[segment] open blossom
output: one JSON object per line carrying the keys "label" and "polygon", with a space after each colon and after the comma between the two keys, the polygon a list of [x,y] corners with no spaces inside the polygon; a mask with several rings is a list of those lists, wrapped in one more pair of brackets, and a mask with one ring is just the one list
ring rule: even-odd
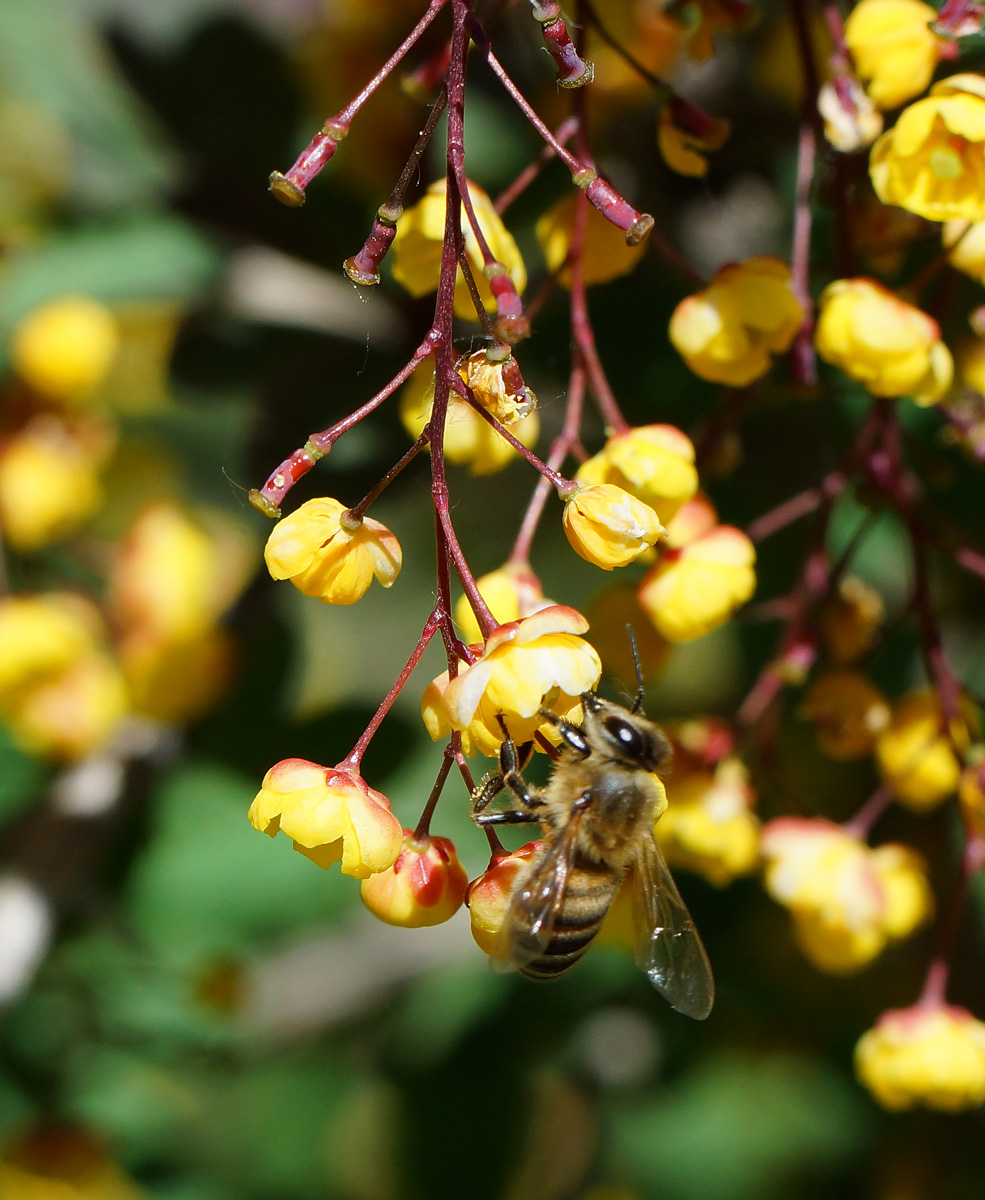
{"label": "open blossom", "polygon": [[757,256],[721,268],[707,287],[680,302],[672,315],[669,328],[670,339],[691,370],[703,378],[736,386],[745,386],[767,374],[774,356],[789,350],[803,319],[803,308],[793,292],[789,267],[772,256]]}
{"label": "open blossom", "polygon": [[453,843],[448,838],[427,836],[418,840],[412,831],[404,830],[403,845],[394,863],[385,871],[372,875],[361,883],[361,894],[364,904],[377,918],[386,923],[407,928],[418,928],[439,924],[450,919],[463,903],[468,880]]}
{"label": "open blossom", "polygon": [[905,938],[929,918],[933,903],[922,859],[914,850],[900,844],[887,844],[873,849],[842,827],[823,819],[779,818],[769,822],[762,830],[761,850],[766,863],[765,884],[771,896],[791,911],[800,945],[816,967],[834,974],[851,973],[866,965],[882,951],[888,941]]}
{"label": "open blossom", "polygon": [[[610,222],[591,205],[587,203],[585,232],[581,260],[581,275],[583,286],[606,282],[630,272],[646,251],[645,243],[627,245],[624,233]],[[543,251],[548,271],[555,273],[562,287],[571,288],[571,268],[565,264],[570,248],[577,195],[570,192],[540,217],[535,227],[535,233]]]}
{"label": "open blossom", "polygon": [[749,538],[735,527],[718,525],[714,508],[706,497],[700,496],[683,506],[669,523],[667,540],[656,565],[649,570],[639,585],[638,600],[660,634],[671,642],[684,642],[702,636],[728,620],[734,611],[748,600],[755,590],[755,550]]}
{"label": "open blossom", "polygon": [[985,77],[971,73],[952,76],[934,86],[929,96],[905,108],[894,127],[882,135],[873,147],[870,158],[870,175],[875,192],[884,204],[895,204],[931,221],[944,221],[959,218],[975,221],[985,218]]}
{"label": "open blossom", "polygon": [[[467,465],[474,476],[492,474],[504,469],[517,455],[515,448],[464,399],[453,391],[449,395],[443,435],[443,452],[446,460],[457,465]],[[459,363],[459,373],[472,387],[476,400],[506,426],[514,437],[525,446],[532,447],[539,435],[539,418],[534,407],[536,399],[526,388],[521,395],[504,387],[502,369],[480,367],[472,363],[470,358],[486,358],[483,352]],[[400,417],[407,432],[416,439],[428,424],[433,410],[435,385],[433,364],[428,360],[414,372],[402,390],[400,400]]]}
{"label": "open blossom", "polygon": [[645,553],[666,532],[653,509],[618,486],[611,484],[598,484],[582,487],[566,500],[563,515],[564,531],[573,549],[585,560],[606,570],[627,565]]}
{"label": "open blossom", "polygon": [[907,1009],[890,1010],[882,1014],[875,1026],[864,1034],[855,1048],[855,1068],[859,1079],[883,1107],[891,1111],[900,1111],[919,1105],[948,1112],[977,1108],[985,1102],[985,1025],[965,1009],[944,1004],[931,1007],[917,1005]]}
{"label": "open blossom", "polygon": [[813,723],[819,747],[824,754],[839,761],[854,759],[871,752],[878,736],[890,723],[891,711],[885,696],[859,671],[848,669],[836,669],[818,675],[811,684],[800,707],[800,715]]}
{"label": "open blossom", "polygon": [[309,761],[297,758],[282,760],[266,772],[260,791],[251,804],[249,818],[252,826],[274,838],[280,830],[293,840],[295,849],[324,869],[340,861],[342,873],[362,879],[388,869],[398,856],[402,843],[402,828],[391,812],[387,798],[367,785],[357,771],[343,767],[327,768]]}
{"label": "open blossom", "polygon": [[498,937],[519,875],[543,850],[544,842],[538,840],[528,843],[511,853],[505,852],[495,855],[487,870],[469,885],[465,901],[469,905],[472,936],[481,950],[491,957],[504,957]]}
{"label": "open blossom", "polygon": [[938,14],[935,9],[919,0],[860,0],[845,21],[844,37],[869,96],[882,110],[895,108],[923,92],[929,84],[936,66],[945,53],[947,44],[930,29]]}
{"label": "open blossom", "polygon": [[578,482],[585,485],[606,484],[616,485],[651,507],[662,523],[668,522],[683,503],[692,498],[698,489],[698,477],[694,462],[695,454],[693,444],[683,432],[671,425],[650,425],[628,429],[611,436],[601,450],[580,466],[576,476]]}
{"label": "open blossom", "polygon": [[[399,218],[391,250],[394,279],[416,299],[435,291],[438,285],[445,225],[446,181],[442,179],[432,184],[420,201]],[[504,266],[518,293],[522,293],[526,285],[526,271],[520,252],[485,191],[472,182],[468,187],[478,222],[495,259]],[[496,304],[485,275],[483,257],[467,216],[463,213],[462,225],[467,255],[479,294],[488,313],[495,313]],[[456,279],[454,306],[456,315],[466,320],[477,320],[470,293],[459,268]]]}
{"label": "open blossom", "polygon": [[826,288],[819,299],[820,311],[815,333],[815,345],[821,357],[867,388],[874,395],[887,397],[910,396],[916,403],[926,406],[939,401],[952,382],[953,362],[949,351],[942,341],[937,322],[875,281],[865,278],[837,280]]}
{"label": "open blossom", "polygon": [[41,595],[9,596],[0,598],[0,698],[10,697],[30,684],[57,674],[95,648],[100,635],[102,622],[98,611],[86,601],[69,594],[49,593]]}
{"label": "open blossom", "polygon": [[585,618],[571,608],[555,605],[543,609],[527,618],[500,626],[488,637],[481,657],[471,665],[463,665],[454,680],[441,675],[428,687],[422,702],[422,716],[432,738],[441,738],[453,729],[462,731],[467,754],[473,747],[487,755],[495,755],[503,739],[500,716],[516,743],[529,742],[544,724],[539,713],[545,709],[564,717],[577,711],[580,693],[594,689],[601,674],[601,664],[596,650],[580,636],[589,628]]}
{"label": "open blossom", "polygon": [[23,380],[47,399],[68,406],[77,404],[89,398],[105,377],[117,353],[120,337],[116,319],[104,305],[89,297],[78,295],[58,297],[36,309],[23,318],[15,329],[11,345],[11,356],[14,368]]}
{"label": "open blossom", "polygon": [[[876,745],[876,760],[881,775],[898,801],[917,813],[929,811],[955,792],[961,775],[961,767],[950,738],[945,731],[943,711],[936,695],[928,690],[909,693],[896,707],[889,725],[880,735]],[[961,719],[952,723],[951,735],[958,746],[967,745],[969,738],[969,723],[974,724],[975,719],[969,708]]]}
{"label": "open blossom", "polygon": [[351,529],[341,523],[347,508],[336,499],[320,498],[307,501],[294,512],[278,522],[267,541],[264,556],[273,579],[289,579],[303,594],[315,597],[325,603],[345,605],[354,603],[364,594],[375,576],[384,587],[390,587],[400,571],[402,557],[400,545],[391,531],[377,521],[364,517]]}
{"label": "open blossom", "polygon": [[725,758],[712,770],[694,770],[679,775],[675,772],[669,783],[668,805],[654,829],[657,840],[669,863],[698,873],[715,886],[721,887],[754,869],[759,859],[759,821],[751,810],[754,797],[745,768],[737,758]]}

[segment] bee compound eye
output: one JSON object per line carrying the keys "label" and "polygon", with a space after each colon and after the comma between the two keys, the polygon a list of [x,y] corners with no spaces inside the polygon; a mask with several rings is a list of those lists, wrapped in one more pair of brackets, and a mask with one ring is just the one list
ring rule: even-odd
{"label": "bee compound eye", "polygon": [[641,758],[645,750],[644,738],[638,728],[632,724],[618,717],[610,717],[604,723],[606,731],[609,735],[627,755],[637,758]]}

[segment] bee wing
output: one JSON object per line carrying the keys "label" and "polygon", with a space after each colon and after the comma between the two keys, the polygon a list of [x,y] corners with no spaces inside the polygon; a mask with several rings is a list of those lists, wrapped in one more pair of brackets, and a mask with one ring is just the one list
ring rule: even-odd
{"label": "bee wing", "polygon": [[527,878],[522,881],[502,927],[502,936],[506,939],[505,956],[517,967],[541,958],[552,938],[557,918],[562,909],[582,813],[574,811]]}
{"label": "bee wing", "polygon": [[637,962],[674,1010],[702,1021],[710,1014],[714,1000],[714,982],[708,957],[698,932],[652,835],[641,842],[633,863],[634,889],[634,908]]}

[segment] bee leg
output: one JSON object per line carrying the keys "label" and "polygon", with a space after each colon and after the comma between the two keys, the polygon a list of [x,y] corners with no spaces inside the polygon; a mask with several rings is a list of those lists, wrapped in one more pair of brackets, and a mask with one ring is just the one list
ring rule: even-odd
{"label": "bee leg", "polygon": [[566,744],[582,758],[587,758],[591,752],[583,731],[581,728],[546,710],[541,710],[540,716],[555,727]]}
{"label": "bee leg", "polygon": [[511,810],[474,815],[475,823],[481,826],[520,823],[536,822],[541,819],[533,809]]}

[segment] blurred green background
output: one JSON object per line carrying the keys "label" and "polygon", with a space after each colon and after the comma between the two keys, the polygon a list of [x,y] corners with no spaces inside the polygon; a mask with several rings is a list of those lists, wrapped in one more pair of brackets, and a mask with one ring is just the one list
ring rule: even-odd
{"label": "blurred green background", "polygon": [[[794,948],[787,918],[750,879],[720,891],[689,875],[680,882],[713,960],[720,998],[703,1026],[671,1013],[621,950],[598,947],[572,975],[547,988],[492,973],[469,937],[467,913],[436,929],[402,931],[379,925],[362,909],[356,885],[250,830],[245,813],[266,768],[287,755],[333,764],[348,752],[408,655],[433,602],[432,517],[423,458],[373,508],[404,544],[404,572],[390,593],[375,588],[353,609],[328,610],[257,573],[227,618],[239,651],[234,683],[213,710],[126,764],[125,789],[110,809],[86,815],[57,804],[58,771],[0,741],[0,939],[8,962],[0,1034],[0,1137],[17,1161],[99,1163],[71,1193],[39,1171],[31,1192],[0,1166],[2,1200],[146,1196],[161,1200],[564,1200],[772,1200],[779,1197],[970,1200],[985,1186],[985,1134],[980,1115],[883,1114],[852,1079],[851,1047],[880,1011],[915,999],[930,943],[919,936],[849,981],[819,976]],[[0,21],[0,354],[22,316],[62,293],[85,293],[122,312],[141,305],[162,346],[155,403],[119,397],[109,499],[90,536],[112,539],[161,474],[190,503],[225,510],[259,546],[268,529],[244,499],[308,435],[349,413],[405,363],[427,326],[429,301],[410,302],[388,281],[368,297],[345,282],[338,266],[360,246],[422,117],[392,80],[366,111],[300,212],[277,206],[265,186],[397,43],[421,4],[266,0],[2,0]],[[770,11],[755,34],[728,43],[718,66],[691,83],[736,130],[704,182],[676,178],[657,160],[648,99],[608,107],[595,132],[600,164],[704,264],[787,245],[797,83],[775,67],[778,21]],[[666,319],[689,284],[651,252],[638,272],[592,292],[599,347],[628,418],[699,429],[717,408],[717,390],[691,377],[665,340]],[[724,520],[741,526],[831,467],[843,449],[861,405],[843,382],[806,396],[767,390],[742,425],[740,465],[707,481]],[[772,627],[747,620],[681,649],[647,698],[651,716],[733,711],[773,648]],[[407,826],[415,822],[441,760],[416,715],[420,690],[442,664],[430,653],[366,756],[365,774]],[[452,476],[454,521],[476,574],[501,564],[533,482],[517,463],[500,477]],[[534,136],[476,63],[467,115],[469,175],[495,195],[539,150]],[[792,713],[779,736],[777,778],[791,779],[810,812],[846,818],[876,784],[871,765],[832,765]],[[402,452],[407,438],[389,406],[347,436],[290,501],[328,493],[355,503]],[[543,449],[560,422],[569,343],[563,299],[552,296],[521,359],[541,400]],[[78,584],[99,594],[98,555],[59,543],[7,562],[14,591]],[[600,588],[598,572],[573,557],[549,508],[533,562],[554,600],[584,606]],[[950,633],[969,685],[985,692],[985,652],[979,595],[965,580],[943,574]],[[561,110],[526,12],[494,26],[512,70],[546,112]],[[927,440],[944,512],[959,516],[980,492],[980,473],[927,436],[929,416],[909,410],[912,437]],[[889,515],[865,539],[858,570],[901,607],[909,569]],[[955,830],[944,812],[925,820],[894,813],[880,832],[919,842],[947,891]],[[455,840],[472,876],[485,866],[485,840],[471,827],[464,789],[451,781],[433,828]],[[798,525],[763,548],[758,597],[771,598],[790,586],[808,535]],[[981,925],[968,921],[952,987],[954,1001],[985,1015]],[[536,274],[533,220],[568,184],[554,167],[516,205],[509,220]],[[918,671],[913,632],[901,624],[873,667],[884,686],[901,690]],[[866,517],[853,498],[836,514],[836,551]],[[760,797],[764,817],[782,811],[781,785]],[[433,151],[422,184],[442,170]]]}

